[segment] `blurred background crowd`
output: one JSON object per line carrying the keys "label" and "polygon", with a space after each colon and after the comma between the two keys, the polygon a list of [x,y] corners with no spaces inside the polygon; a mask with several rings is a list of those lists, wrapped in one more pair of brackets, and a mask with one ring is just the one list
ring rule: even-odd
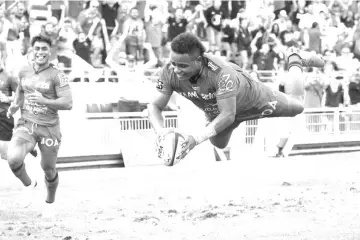
{"label": "blurred background crowd", "polygon": [[[240,0],[202,0],[198,1],[182,0],[117,0],[102,0],[80,1],[57,0],[51,1],[39,0],[20,1],[1,1],[0,18],[0,48],[2,61],[7,71],[15,71],[21,62],[29,61],[31,57],[30,38],[35,35],[43,34],[51,38],[53,42],[51,60],[68,73],[72,81],[79,81],[79,77],[97,71],[111,75],[110,81],[120,81],[124,71],[142,69],[143,73],[152,72],[164,65],[169,57],[169,44],[174,37],[183,32],[188,31],[195,33],[207,46],[208,52],[233,62],[250,72],[255,78],[282,90],[282,84],[286,79],[286,65],[284,54],[287,47],[295,45],[302,49],[323,55],[326,62],[324,69],[307,69],[305,108],[357,106],[360,101],[360,1],[356,0]],[[96,78],[95,82],[105,80]]]}

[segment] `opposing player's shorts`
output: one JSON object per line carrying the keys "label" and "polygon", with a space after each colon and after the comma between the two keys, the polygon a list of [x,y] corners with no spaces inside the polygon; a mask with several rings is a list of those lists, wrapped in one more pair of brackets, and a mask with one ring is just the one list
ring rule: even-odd
{"label": "opposing player's shorts", "polygon": [[58,124],[54,126],[47,126],[39,125],[28,120],[23,118],[20,118],[17,123],[13,134],[13,138],[16,138],[28,141],[28,142],[33,143],[34,147],[37,143],[42,153],[48,155],[57,156],[58,151],[60,147],[61,140],[61,136],[60,125]]}
{"label": "opposing player's shorts", "polygon": [[7,118],[6,113],[7,111],[4,110],[4,111],[0,113],[0,140],[3,141],[10,141],[12,137],[13,133],[14,124],[14,120],[11,116],[11,118]]}
{"label": "opposing player's shorts", "polygon": [[263,118],[280,117],[293,117],[303,112],[304,108],[300,101],[294,99],[290,96],[278,91],[271,88],[265,85],[261,85],[260,89],[261,91],[260,101],[258,103],[256,107],[252,108],[247,111],[243,113],[237,113],[234,123],[228,129],[234,129],[242,122],[249,120],[259,119]]}

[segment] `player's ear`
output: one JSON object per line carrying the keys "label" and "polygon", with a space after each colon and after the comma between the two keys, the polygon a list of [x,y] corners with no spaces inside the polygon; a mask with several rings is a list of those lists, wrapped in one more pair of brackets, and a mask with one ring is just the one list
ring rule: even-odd
{"label": "player's ear", "polygon": [[202,56],[198,56],[195,61],[196,65],[200,66],[202,62]]}

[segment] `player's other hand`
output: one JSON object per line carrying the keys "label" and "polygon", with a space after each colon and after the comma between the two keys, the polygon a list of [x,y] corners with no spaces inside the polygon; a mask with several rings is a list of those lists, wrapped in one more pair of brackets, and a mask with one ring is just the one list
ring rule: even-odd
{"label": "player's other hand", "polygon": [[17,111],[19,108],[19,106],[15,105],[12,103],[8,109],[7,114],[7,118],[11,118]]}
{"label": "player's other hand", "polygon": [[47,99],[45,98],[44,97],[40,92],[36,91],[32,93],[28,95],[27,94],[27,99],[32,102],[39,104],[42,104],[43,105],[47,103]]}
{"label": "player's other hand", "polygon": [[162,141],[164,138],[164,136],[171,132],[175,131],[174,130],[173,128],[161,128],[161,129],[156,131],[156,135],[155,146],[157,152],[158,150],[158,149],[161,145]]}
{"label": "player's other hand", "polygon": [[181,145],[181,149],[182,147],[180,154],[175,158],[179,159],[183,159],[197,144],[196,140],[195,139],[192,135],[184,134],[186,133],[181,133],[179,131],[179,134],[181,134],[184,139],[183,143]]}

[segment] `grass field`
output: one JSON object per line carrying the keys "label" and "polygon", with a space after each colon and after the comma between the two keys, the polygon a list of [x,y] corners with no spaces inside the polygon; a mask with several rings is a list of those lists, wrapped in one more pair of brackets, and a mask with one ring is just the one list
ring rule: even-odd
{"label": "grass field", "polygon": [[340,154],[291,157],[287,159],[257,158],[248,155],[239,161],[213,162],[206,164],[195,164],[186,160],[173,168],[161,166],[87,170],[61,172],[57,201],[57,217],[53,222],[44,220],[39,217],[43,195],[45,191],[39,166],[33,162],[28,164],[31,173],[40,179],[40,187],[36,192],[37,200],[28,210],[22,209],[17,206],[20,196],[21,185],[11,174],[5,161],[0,163],[0,240],[35,239],[86,239],[93,240],[123,239],[127,240],[174,239],[186,239],[191,240],[210,239],[234,240],[245,239],[300,239],[323,240],[340,239],[360,239],[360,153],[344,153]]}

